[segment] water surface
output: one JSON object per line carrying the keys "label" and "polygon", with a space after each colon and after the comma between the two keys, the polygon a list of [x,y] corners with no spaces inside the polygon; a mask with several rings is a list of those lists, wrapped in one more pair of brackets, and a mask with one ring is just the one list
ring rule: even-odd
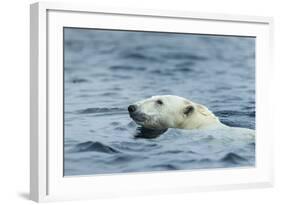
{"label": "water surface", "polygon": [[64,147],[64,172],[66,176],[150,171],[179,170],[255,166],[255,138],[246,138],[243,134],[220,131],[186,131],[175,129],[170,129],[157,137],[146,139],[138,137],[141,133],[140,129],[130,118],[127,111],[127,106],[134,102],[151,96],[168,94],[181,96],[205,105],[217,115],[223,123],[228,125],[255,129],[255,38],[246,37],[176,34],[149,32],[136,32],[87,29],[64,28]]}

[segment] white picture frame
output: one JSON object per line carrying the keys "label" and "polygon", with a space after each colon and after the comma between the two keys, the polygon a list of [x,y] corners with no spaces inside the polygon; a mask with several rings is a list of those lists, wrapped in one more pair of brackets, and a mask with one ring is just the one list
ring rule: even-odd
{"label": "white picture frame", "polygon": [[[36,202],[47,201],[122,196],[198,191],[261,187],[269,187],[273,185],[273,143],[270,118],[272,114],[266,109],[270,104],[271,97],[268,92],[272,75],[272,37],[273,19],[269,17],[247,16],[177,11],[166,11],[114,8],[98,8],[92,4],[54,3],[40,2],[31,5],[30,20],[30,75],[31,79],[30,86],[31,129],[30,140],[30,198]],[[62,30],[63,26],[76,27],[88,27],[118,29],[197,33],[227,35],[235,35],[256,36],[256,93],[256,166],[251,168],[219,169],[184,171],[171,171],[155,173],[134,173],[76,177],[63,177],[62,170],[63,165],[62,116],[62,94],[63,90],[62,83]]]}

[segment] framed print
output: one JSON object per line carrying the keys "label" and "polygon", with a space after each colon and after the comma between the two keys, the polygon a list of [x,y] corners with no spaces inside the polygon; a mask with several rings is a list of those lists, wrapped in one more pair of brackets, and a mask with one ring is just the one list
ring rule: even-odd
{"label": "framed print", "polygon": [[271,114],[268,108],[271,97],[269,93],[272,68],[272,18],[265,17],[240,16],[186,12],[107,8],[97,8],[93,5],[53,3],[37,3],[31,5],[31,123],[30,155],[31,165],[30,198],[35,201],[45,201],[165,193],[259,187],[272,186],[273,178],[271,120]]}

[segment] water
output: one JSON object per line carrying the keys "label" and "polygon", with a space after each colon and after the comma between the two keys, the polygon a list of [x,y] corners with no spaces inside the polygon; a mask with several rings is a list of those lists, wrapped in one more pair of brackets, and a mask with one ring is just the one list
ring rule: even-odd
{"label": "water", "polygon": [[134,102],[151,96],[168,94],[181,96],[204,105],[211,109],[226,125],[255,129],[255,38],[222,36],[174,34],[145,32],[135,32],[64,28],[64,140],[64,176],[153,171],[178,170],[255,166],[255,142],[254,138],[245,137],[243,133],[227,132],[222,130],[210,131],[170,129],[154,139],[154,133],[145,133],[152,138],[141,138],[143,132],[130,118],[127,111],[127,106]]}

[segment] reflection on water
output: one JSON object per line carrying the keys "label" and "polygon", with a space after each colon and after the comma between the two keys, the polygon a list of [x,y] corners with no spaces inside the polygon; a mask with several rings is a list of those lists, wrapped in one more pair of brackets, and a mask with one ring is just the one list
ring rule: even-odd
{"label": "reflection on water", "polygon": [[187,131],[175,129],[163,130],[159,132],[140,128],[131,120],[127,112],[127,106],[133,102],[155,95],[171,94],[184,97],[205,105],[217,115],[226,125],[255,129],[255,38],[173,34],[145,32],[130,32],[64,28],[64,52],[65,100],[64,104],[65,112],[64,130],[65,160],[64,175],[84,175],[110,173],[208,168],[251,166],[255,165],[255,140],[236,132],[227,132],[220,130],[206,132],[195,130]]}

